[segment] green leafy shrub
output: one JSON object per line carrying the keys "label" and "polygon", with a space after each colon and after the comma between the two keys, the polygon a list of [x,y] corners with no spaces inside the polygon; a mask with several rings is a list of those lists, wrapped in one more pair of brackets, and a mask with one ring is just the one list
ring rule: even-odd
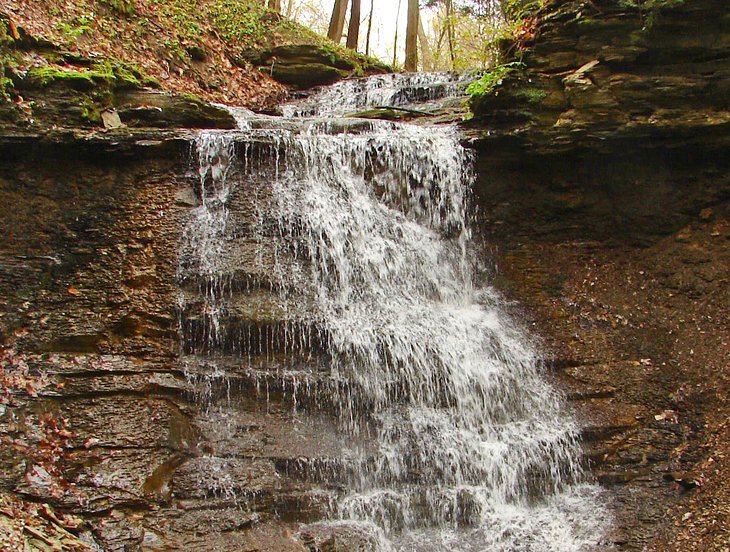
{"label": "green leafy shrub", "polygon": [[485,73],[477,80],[471,83],[466,89],[466,93],[473,97],[482,97],[493,93],[495,89],[499,86],[508,75],[524,69],[526,64],[518,61],[514,61],[496,66],[490,71]]}

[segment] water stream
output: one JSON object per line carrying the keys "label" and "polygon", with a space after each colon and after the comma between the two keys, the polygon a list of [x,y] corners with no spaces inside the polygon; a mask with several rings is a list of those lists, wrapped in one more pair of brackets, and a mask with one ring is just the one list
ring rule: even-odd
{"label": "water stream", "polygon": [[[265,117],[238,110],[239,131],[203,131],[196,144],[200,205],[193,209],[182,239],[180,282],[197,280],[200,292],[195,300],[181,293],[181,312],[194,304],[204,315],[182,322],[184,362],[198,383],[226,379],[226,364],[215,359],[225,355],[248,367],[281,351],[302,360],[296,370],[282,367],[281,378],[299,381],[288,392],[299,393],[294,405],[309,401],[335,419],[344,444],[339,458],[300,458],[311,485],[337,489],[324,521],[304,527],[308,530],[350,525],[369,535],[369,549],[380,551],[584,551],[599,542],[608,522],[597,487],[587,482],[581,467],[578,428],[566,410],[562,396],[543,380],[540,356],[531,341],[503,311],[499,294],[475,277],[472,267],[477,252],[471,242],[468,216],[472,171],[470,154],[461,147],[456,129],[340,118],[340,114],[370,106],[428,104],[459,96],[463,84],[456,76],[422,75],[415,77],[387,76],[333,86],[299,104],[285,107],[286,118]],[[263,288],[276,297],[272,315],[262,303],[257,313],[275,321],[257,329],[233,324],[235,287]],[[245,259],[231,253],[230,244],[245,232],[254,238],[256,254]],[[231,196],[245,194],[247,209],[232,209]]]}

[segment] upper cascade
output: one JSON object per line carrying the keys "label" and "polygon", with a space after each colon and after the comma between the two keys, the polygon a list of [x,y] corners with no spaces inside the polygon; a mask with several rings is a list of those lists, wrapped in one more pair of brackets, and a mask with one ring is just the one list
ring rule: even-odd
{"label": "upper cascade", "polygon": [[448,101],[463,97],[467,85],[475,78],[467,74],[462,75],[455,73],[396,73],[373,76],[368,78],[345,80],[320,89],[306,99],[283,105],[282,112],[285,117],[301,117],[316,116],[325,117],[340,116],[373,108],[392,107],[416,107],[420,109],[436,108]]}
{"label": "upper cascade", "polygon": [[[455,76],[411,75],[378,77],[326,89],[289,112],[317,111],[319,118],[296,121],[237,112],[238,132],[202,132],[197,145],[200,205],[192,211],[182,245],[180,279],[199,278],[205,302],[202,347],[182,345],[185,351],[207,352],[215,378],[223,372],[214,359],[223,352],[236,354],[245,365],[270,355],[275,339],[290,354],[306,353],[307,363],[327,366],[326,383],[304,385],[313,394],[309,402],[334,416],[344,437],[344,454],[338,459],[302,458],[309,479],[324,488],[338,489],[326,523],[356,523],[373,535],[374,551],[577,551],[600,542],[606,518],[597,487],[587,483],[581,467],[577,426],[566,412],[563,398],[543,379],[541,359],[530,339],[504,311],[499,293],[474,276],[475,252],[470,239],[468,202],[473,175],[470,158],[453,127],[420,127],[388,122],[337,119],[335,113],[388,101],[408,101],[403,90],[421,87],[447,96],[464,82]],[[261,267],[237,266],[227,249],[247,225],[262,253],[246,261],[256,266],[274,249],[267,285],[278,294],[286,327],[262,347],[263,336],[242,336],[231,346],[232,332],[225,328],[231,309],[231,275],[237,272],[262,273]],[[245,193],[250,205],[250,223],[243,224],[228,208],[231,197]]]}

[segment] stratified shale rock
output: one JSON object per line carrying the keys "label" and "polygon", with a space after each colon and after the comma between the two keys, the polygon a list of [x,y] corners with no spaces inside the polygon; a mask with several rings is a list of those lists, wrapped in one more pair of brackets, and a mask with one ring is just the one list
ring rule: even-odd
{"label": "stratified shale rock", "polygon": [[[75,533],[107,550],[165,549],[204,550],[256,549],[305,550],[286,520],[319,520],[331,491],[320,486],[314,493],[304,471],[308,460],[337,455],[341,447],[331,423],[301,401],[294,421],[290,389],[299,383],[279,378],[281,364],[297,364],[289,354],[276,361],[271,351],[249,361],[261,370],[244,369],[240,360],[229,357],[230,379],[218,382],[197,377],[206,370],[206,358],[192,353],[181,364],[180,324],[195,324],[197,283],[178,285],[178,256],[185,222],[197,201],[198,172],[189,165],[193,134],[121,129],[117,132],[5,136],[0,141],[0,200],[4,208],[0,229],[5,237],[0,248],[0,331],[4,344],[0,377],[0,482],[3,491],[53,505],[58,510],[87,520]],[[232,308],[226,323],[261,336],[286,321],[273,292],[257,274],[231,274]],[[244,235],[230,246],[232,255],[251,259],[255,244]],[[250,206],[244,193],[233,199],[231,209],[244,217]],[[180,294],[189,296],[188,311],[179,312]]]}
{"label": "stratified shale rock", "polygon": [[[532,16],[529,42],[504,46],[510,53],[500,81],[487,93],[472,100],[474,118],[464,125],[478,154],[476,191],[480,231],[497,256],[493,282],[524,304],[519,313],[542,336],[556,376],[585,425],[584,437],[588,459],[599,481],[611,490],[616,511],[615,547],[628,550],[721,550],[730,533],[726,512],[728,497],[720,482],[727,469],[721,435],[725,435],[729,312],[727,272],[730,266],[730,157],[730,5],[718,0],[634,2],[610,0],[578,1],[551,1]],[[668,473],[694,473],[693,486],[682,486]]]}
{"label": "stratified shale rock", "polygon": [[511,235],[570,236],[583,239],[616,239],[647,244],[686,225],[700,210],[730,197],[727,149],[730,145],[730,10],[722,0],[689,0],[685,2],[654,2],[651,11],[630,7],[631,3],[605,0],[596,2],[552,1],[538,14],[534,42],[526,46],[520,60],[493,91],[473,100],[475,147],[484,152],[479,158],[479,203],[490,231],[508,230]]}

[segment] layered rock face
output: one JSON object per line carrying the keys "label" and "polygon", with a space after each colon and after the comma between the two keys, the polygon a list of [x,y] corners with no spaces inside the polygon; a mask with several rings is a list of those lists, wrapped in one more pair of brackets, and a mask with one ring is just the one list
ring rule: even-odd
{"label": "layered rock face", "polygon": [[[190,165],[191,135],[91,137],[65,145],[60,139],[3,140],[0,191],[4,207],[0,281],[3,296],[1,329],[4,342],[0,426],[0,469],[3,491],[53,505],[57,511],[83,516],[87,523],[73,531],[109,550],[164,549],[204,550],[255,549],[304,550],[287,529],[286,516],[294,511],[299,522],[318,516],[321,509],[297,474],[297,458],[324,456],[339,447],[315,415],[306,426],[295,426],[289,418],[292,409],[271,373],[245,374],[222,381],[197,377],[204,368],[194,355],[206,342],[198,341],[203,290],[192,282],[177,284],[182,231],[197,200],[198,170]],[[273,305],[276,294],[236,284],[230,300],[237,306],[226,326],[262,335],[285,321]],[[229,244],[239,256],[255,255],[244,235]],[[245,194],[233,199],[231,208],[243,218],[251,206]],[[270,350],[267,369],[277,370]]]}
{"label": "layered rock face", "polygon": [[616,514],[615,545],[620,549],[721,550],[729,532],[722,479],[727,469],[720,444],[725,435],[728,343],[727,271],[730,266],[728,147],[730,139],[730,10],[724,1],[700,0],[681,2],[550,2],[534,18],[534,35],[494,90],[473,103],[475,117],[469,124],[478,156],[478,181],[475,188],[482,232],[497,256],[494,278],[508,294],[524,302],[520,313],[542,336],[556,374],[587,426],[585,435],[588,458],[599,480],[612,490]]}
{"label": "layered rock face", "polygon": [[579,236],[586,238],[617,238],[645,244],[686,224],[701,208],[728,198],[727,156],[730,122],[730,60],[730,13],[725,2],[710,0],[679,2],[655,2],[643,10],[626,2],[551,2],[537,17],[534,44],[528,44],[520,58],[523,64],[508,74],[494,92],[474,101],[475,125],[489,130],[476,141],[485,154],[479,159],[483,183],[477,192],[492,231],[504,220],[510,223],[510,233]]}
{"label": "layered rock face", "polygon": [[[541,15],[536,41],[524,52],[524,68],[508,76],[494,94],[477,103],[469,135],[478,153],[475,193],[480,230],[500,265],[491,278],[509,295],[522,301],[520,316],[542,335],[555,375],[584,421],[587,455],[599,481],[611,489],[616,521],[611,545],[618,549],[717,550],[727,543],[726,442],[728,327],[729,214],[727,77],[730,70],[728,7],[721,1],[699,0],[648,10],[614,2],[552,2]],[[5,209],[0,224],[5,238],[0,247],[1,332],[5,345],[0,396],[0,479],[2,490],[82,516],[88,521],[73,531],[107,549],[258,550],[350,549],[353,536],[294,535],[291,521],[318,520],[335,488],[313,490],[299,457],[330,459],[340,453],[337,428],[300,403],[300,425],[290,418],[295,382],[276,378],[279,368],[296,369],[296,355],[280,355],[275,334],[292,320],[282,310],[265,267],[259,275],[232,271],[224,287],[229,303],[226,344],[217,360],[229,377],[212,378],[205,364],[210,328],[206,284],[180,274],[179,253],[189,215],[200,199],[199,168],[190,164],[193,136],[187,132],[123,129],[101,134],[76,130],[36,135],[6,133],[0,141],[0,198]],[[157,113],[169,113],[174,126],[181,124],[166,97],[138,90],[113,103],[129,126],[166,125]],[[254,217],[246,189],[231,199],[231,215],[244,229],[225,242],[229,259],[267,258],[267,250],[255,250],[246,231]],[[259,351],[262,369],[237,372],[229,358],[240,352],[244,334],[248,350]],[[212,113],[201,126],[233,126],[227,112]]]}

